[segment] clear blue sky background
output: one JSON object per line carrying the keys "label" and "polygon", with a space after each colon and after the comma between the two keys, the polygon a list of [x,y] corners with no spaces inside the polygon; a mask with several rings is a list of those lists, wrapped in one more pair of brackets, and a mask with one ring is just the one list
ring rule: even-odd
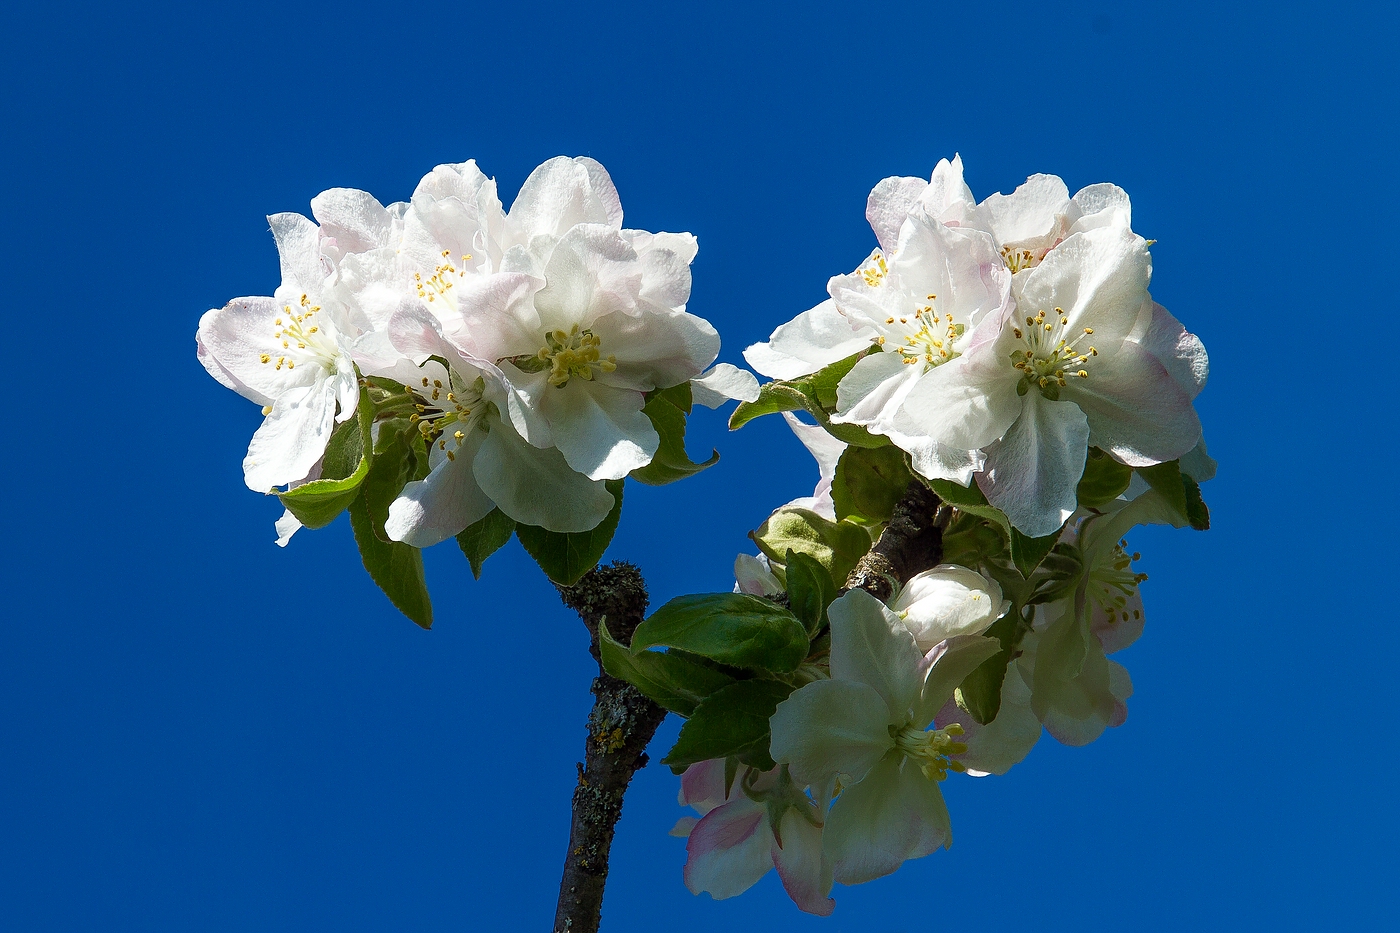
{"label": "clear blue sky background", "polygon": [[[862,217],[867,190],[886,174],[927,175],[938,158],[961,152],[979,198],[1044,170],[1076,187],[1110,179],[1131,192],[1136,230],[1156,239],[1154,295],[1206,340],[1214,371],[1199,405],[1221,476],[1206,487],[1215,529],[1135,534],[1149,571],[1147,635],[1122,656],[1136,682],[1129,723],[1084,750],[1046,740],[1006,778],[947,782],[957,843],[883,881],[839,891],[833,919],[800,916],[771,876],[739,900],[694,898],[682,887],[674,777],[657,765],[638,775],[617,838],[604,929],[691,932],[736,927],[893,933],[946,925],[970,930],[1387,929],[1397,863],[1395,544],[1396,19],[1391,6],[997,4],[975,14],[964,4],[420,4],[383,4],[18,4],[0,13],[0,159],[8,221],[0,226],[7,372],[4,478],[6,557],[0,565],[0,926],[7,930],[547,930],[552,914],[591,676],[584,631],[515,544],[492,559],[479,583],[451,544],[426,554],[439,620],[427,633],[398,616],[361,570],[345,520],[279,550],[271,542],[279,506],[244,489],[239,463],[259,412],[206,376],[194,358],[194,326],[204,309],[276,286],[277,262],[264,214],[301,209],[324,187],[356,186],[397,201],[435,164],[474,158],[512,194],[533,166],[554,154],[591,154],[614,174],[631,227],[694,231],[701,243],[691,307],[722,331],[725,360],[822,297],[828,276],[850,270],[875,243]],[[655,599],[729,587],[731,560],[769,508],[810,490],[816,470],[776,418],[728,436],[719,415],[694,419],[692,448],[720,447],[722,464],[695,480],[659,490],[631,486],[612,556],[641,563]]]}

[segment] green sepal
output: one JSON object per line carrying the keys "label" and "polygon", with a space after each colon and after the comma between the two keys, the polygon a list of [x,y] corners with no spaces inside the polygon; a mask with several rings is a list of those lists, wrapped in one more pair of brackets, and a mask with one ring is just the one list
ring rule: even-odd
{"label": "green sepal", "polygon": [[959,513],[942,537],[943,551],[942,562],[976,569],[986,559],[1009,556],[1006,532],[999,526],[971,513]]}
{"label": "green sepal", "polygon": [[896,504],[902,499],[912,478],[903,451],[893,446],[867,448],[853,447],[845,449],[838,461],[832,485],[832,493],[837,519],[851,518],[870,523],[882,523],[888,521]]}
{"label": "green sepal", "polygon": [[424,576],[420,550],[404,543],[383,541],[376,535],[364,497],[357,497],[349,507],[351,525],[364,566],[374,581],[398,609],[413,622],[426,629],[432,625],[432,608]]}
{"label": "green sepal", "polygon": [[838,594],[830,573],[811,556],[789,549],[786,554],[786,587],[791,611],[804,626],[809,634],[816,633],[828,624],[827,609]]}
{"label": "green sepal", "polygon": [[714,758],[737,757],[742,763],[761,770],[771,770],[775,765],[769,750],[771,737],[769,721],[776,708],[794,689],[793,685],[766,679],[736,681],[706,697],[682,727],[675,744],[662,762],[676,769]]}
{"label": "green sepal", "polygon": [[1202,497],[1200,487],[1196,480],[1186,473],[1182,473],[1182,480],[1185,492],[1188,519],[1190,526],[1195,530],[1209,530],[1210,526],[1209,510]]}
{"label": "green sepal", "polygon": [[484,517],[466,528],[456,536],[456,541],[469,562],[475,579],[480,579],[482,566],[485,560],[508,542],[516,529],[516,522],[496,507]]}
{"label": "green sepal", "polygon": [[836,585],[844,586],[847,577],[858,561],[871,547],[871,536],[863,526],[849,521],[833,522],[807,509],[781,509],[774,513],[750,536],[767,557],[776,561],[784,561],[789,550],[809,555],[827,569]]}
{"label": "green sepal", "polygon": [[1058,529],[1054,532],[1046,536],[1034,538],[1022,534],[1019,530],[1012,528],[1010,538],[1010,549],[1013,562],[1024,577],[1029,578],[1044,559],[1053,549],[1059,539],[1062,529]]}
{"label": "green sepal", "polygon": [[1134,469],[1112,458],[1097,447],[1091,447],[1088,452],[1083,473],[1077,487],[1077,499],[1080,506],[1087,508],[1099,508],[1111,502],[1127,490]]}
{"label": "green sepal", "polygon": [[650,420],[660,439],[658,448],[650,463],[633,471],[629,475],[637,481],[654,486],[665,485],[698,473],[718,462],[719,454],[716,449],[708,460],[698,463],[691,460],[685,449],[686,418],[692,407],[690,383],[686,382],[674,387],[652,393],[642,410]]}
{"label": "green sepal", "polygon": [[611,637],[604,622],[599,629],[599,648],[602,665],[607,673],[634,686],[643,694],[664,708],[684,717],[690,717],[699,703],[716,691],[734,682],[734,678],[712,668],[697,663],[675,652],[642,651],[634,653]]}
{"label": "green sepal", "polygon": [[806,629],[793,613],[768,600],[742,593],[688,595],[674,598],[638,625],[632,639],[633,654],[656,645],[679,649],[728,665],[751,670],[785,673],[796,669],[807,656],[809,641]]}
{"label": "green sepal", "polygon": [[829,434],[850,445],[871,448],[887,446],[891,443],[886,437],[871,434],[860,425],[832,423],[830,413],[837,406],[837,388],[841,379],[863,358],[879,349],[872,346],[825,367],[814,373],[794,379],[773,381],[761,387],[759,398],[752,402],[740,402],[729,420],[729,428],[734,431],[758,416],[800,409],[806,409]]}
{"label": "green sepal", "polygon": [[338,425],[329,440],[322,461],[322,473],[320,478],[279,494],[281,502],[305,527],[314,529],[328,525],[357,498],[359,487],[370,470],[372,458],[370,429],[374,419],[374,408],[367,389],[361,386],[356,416]]}
{"label": "green sepal", "polygon": [[605,486],[615,499],[614,507],[597,527],[587,532],[573,533],[552,532],[536,526],[517,524],[515,532],[522,545],[552,581],[561,585],[572,585],[598,563],[617,529],[622,508],[623,480],[608,480]]}

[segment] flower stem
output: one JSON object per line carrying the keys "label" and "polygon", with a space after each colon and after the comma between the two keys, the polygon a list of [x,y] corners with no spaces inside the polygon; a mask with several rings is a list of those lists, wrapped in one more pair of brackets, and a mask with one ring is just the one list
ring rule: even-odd
{"label": "flower stem", "polygon": [[634,773],[648,762],[644,749],[667,713],[630,685],[602,671],[598,643],[599,621],[605,619],[611,636],[626,645],[644,617],[649,600],[640,570],[630,563],[616,562],[590,571],[573,586],[558,587],[563,602],[579,614],[591,634],[590,651],[600,668],[590,690],[596,698],[589,717],[584,761],[577,763],[578,783],[573,796],[570,838],[563,869],[554,925],[554,933],[596,933],[599,927],[611,845],[625,794]]}

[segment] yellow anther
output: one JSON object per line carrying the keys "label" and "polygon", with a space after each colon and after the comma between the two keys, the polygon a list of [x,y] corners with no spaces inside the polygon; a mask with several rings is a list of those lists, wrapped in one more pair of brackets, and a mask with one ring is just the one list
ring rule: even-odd
{"label": "yellow anther", "polygon": [[266,353],[262,353],[260,356],[260,362],[265,364],[271,360],[270,354]]}

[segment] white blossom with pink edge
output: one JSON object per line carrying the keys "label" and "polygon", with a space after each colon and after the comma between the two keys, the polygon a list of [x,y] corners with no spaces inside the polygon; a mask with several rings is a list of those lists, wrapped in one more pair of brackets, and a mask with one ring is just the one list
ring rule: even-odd
{"label": "white blossom with pink edge", "polygon": [[701,818],[681,818],[670,834],[688,837],[684,881],[693,894],[708,893],[715,899],[729,898],[747,890],[774,867],[787,893],[801,910],[821,916],[831,915],[835,902],[829,895],[832,884],[831,872],[822,852],[822,809],[780,768],[764,772],[741,766],[726,795],[725,760],[717,759],[691,765],[682,776],[679,803],[699,811]]}

